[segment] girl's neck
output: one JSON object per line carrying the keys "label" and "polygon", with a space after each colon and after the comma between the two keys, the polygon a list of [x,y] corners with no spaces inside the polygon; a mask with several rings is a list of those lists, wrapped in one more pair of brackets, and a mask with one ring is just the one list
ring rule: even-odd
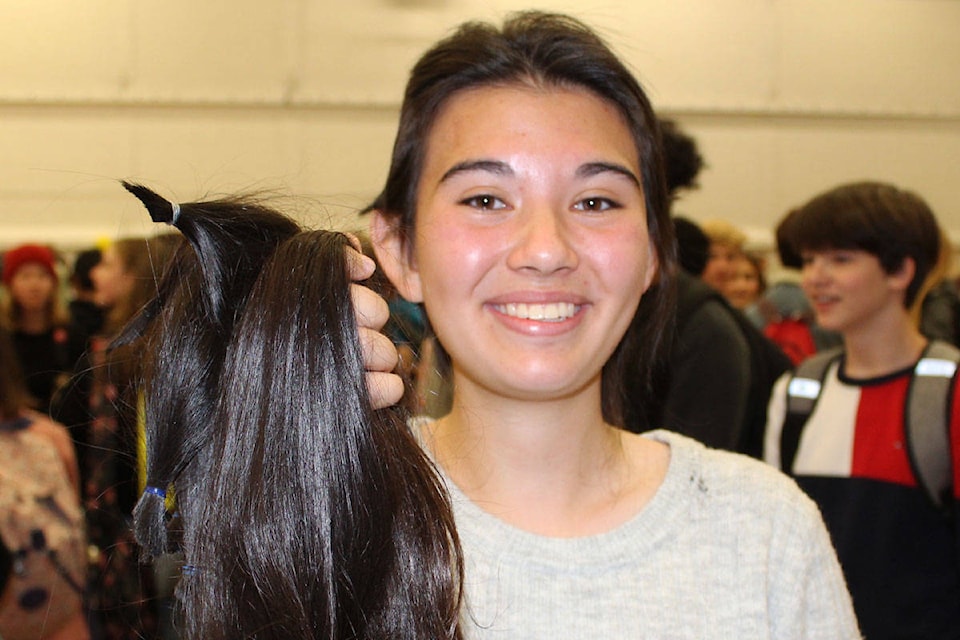
{"label": "girl's neck", "polygon": [[599,380],[573,395],[560,398],[536,400],[507,397],[457,377],[452,412],[442,420],[444,434],[454,441],[478,441],[469,447],[470,457],[478,458],[493,455],[498,459],[514,454],[527,460],[528,466],[544,455],[549,457],[554,467],[560,459],[578,459],[584,456],[590,457],[596,448],[609,446],[609,426],[603,421]]}
{"label": "girl's neck", "polygon": [[478,506],[508,523],[534,533],[555,536],[587,535],[607,530],[633,516],[655,492],[665,472],[669,454],[662,445],[624,432],[603,422],[598,386],[575,397],[541,402],[483,398],[483,393],[458,388],[451,413],[436,423],[426,439],[438,463],[458,487]]}

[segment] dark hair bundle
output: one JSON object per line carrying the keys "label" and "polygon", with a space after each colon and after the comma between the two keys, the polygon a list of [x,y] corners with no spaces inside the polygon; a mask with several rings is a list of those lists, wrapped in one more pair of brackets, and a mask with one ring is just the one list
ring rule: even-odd
{"label": "dark hair bundle", "polygon": [[[179,219],[177,227],[188,241],[173,256],[157,288],[157,295],[127,325],[111,346],[117,349],[143,336],[142,347],[138,348],[144,372],[145,422],[148,451],[146,462],[147,484],[158,491],[144,493],[135,509],[135,523],[138,540],[152,556],[172,550],[167,533],[164,493],[209,444],[221,369],[235,321],[264,260],[282,240],[298,232],[300,227],[286,217],[257,204],[237,199],[183,205],[188,212]],[[171,204],[145,187],[124,182],[124,186],[144,203],[155,222],[171,222]],[[181,483],[180,512],[189,508],[187,483]]]}
{"label": "dark hair bundle", "polygon": [[[175,221],[189,243],[176,255],[155,299],[120,337],[124,341],[142,341],[147,356],[144,371],[149,486],[134,514],[138,538],[153,555],[181,545],[187,562],[195,570],[181,580],[178,591],[188,638],[458,638],[461,560],[449,504],[440,480],[397,409],[373,411],[369,400],[344,251],[350,242],[342,233],[303,230],[285,216],[253,201],[230,200],[174,206],[142,186],[124,185],[142,200],[156,221]],[[162,495],[171,486],[176,489],[177,531],[171,533]]]}

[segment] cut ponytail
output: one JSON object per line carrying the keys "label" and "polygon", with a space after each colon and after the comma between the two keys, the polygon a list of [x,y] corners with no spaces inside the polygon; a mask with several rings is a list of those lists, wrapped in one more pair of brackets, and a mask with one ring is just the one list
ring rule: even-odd
{"label": "cut ponytail", "polygon": [[[373,411],[367,390],[345,256],[349,241],[342,233],[304,230],[278,212],[252,201],[225,200],[180,205],[177,226],[189,241],[174,258],[155,299],[118,339],[142,344],[149,486],[175,489],[177,517],[171,519],[158,492],[145,492],[135,510],[136,535],[150,555],[181,548],[191,570],[177,586],[187,638],[219,639],[236,638],[458,638],[462,563],[448,498],[438,476],[406,425],[406,416],[397,408]],[[170,204],[145,187],[125,184],[152,212],[174,211]]]}

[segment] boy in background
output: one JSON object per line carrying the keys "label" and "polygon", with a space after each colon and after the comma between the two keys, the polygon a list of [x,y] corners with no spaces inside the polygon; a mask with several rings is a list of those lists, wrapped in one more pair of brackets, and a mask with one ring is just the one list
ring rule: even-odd
{"label": "boy in background", "polygon": [[[792,474],[820,507],[841,561],[864,636],[873,640],[889,638],[960,638],[960,561],[958,557],[958,476],[960,472],[960,404],[954,363],[931,352],[950,348],[924,338],[909,312],[940,254],[941,233],[930,207],[916,195],[887,184],[864,182],[837,187],[812,199],[788,216],[787,240],[802,260],[802,286],[822,327],[841,333],[843,345],[828,362],[820,381],[785,374],[776,384],[771,401],[764,447],[764,459]],[[915,381],[931,372],[943,379],[942,422],[952,444],[938,449],[943,464],[953,463],[945,505],[937,506],[922,485],[915,451],[925,443],[908,440],[908,399]],[[812,402],[812,409],[798,415],[792,396]]]}

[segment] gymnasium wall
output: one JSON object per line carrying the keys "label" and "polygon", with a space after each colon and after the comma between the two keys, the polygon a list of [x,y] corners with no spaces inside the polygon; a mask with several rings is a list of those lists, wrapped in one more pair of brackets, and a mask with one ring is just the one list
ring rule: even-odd
{"label": "gymnasium wall", "polygon": [[187,200],[236,191],[264,190],[288,196],[283,203],[308,223],[354,229],[362,225],[355,212],[377,194],[385,175],[405,74],[421,51],[466,18],[498,19],[508,12],[530,6],[571,12],[598,28],[635,70],[660,112],[675,119],[697,139],[708,163],[699,191],[686,195],[678,210],[696,219],[723,217],[746,229],[754,246],[768,248],[772,226],[789,207],[838,182],[866,178],[892,181],[926,196],[953,239],[960,239],[960,39],[960,2],[951,0],[643,0],[521,3],[507,0],[277,0],[91,0],[81,3],[58,0],[32,0],[0,3],[0,246],[36,239],[73,249],[103,238],[152,232],[139,205],[116,184],[119,178],[142,180],[172,199]]}

